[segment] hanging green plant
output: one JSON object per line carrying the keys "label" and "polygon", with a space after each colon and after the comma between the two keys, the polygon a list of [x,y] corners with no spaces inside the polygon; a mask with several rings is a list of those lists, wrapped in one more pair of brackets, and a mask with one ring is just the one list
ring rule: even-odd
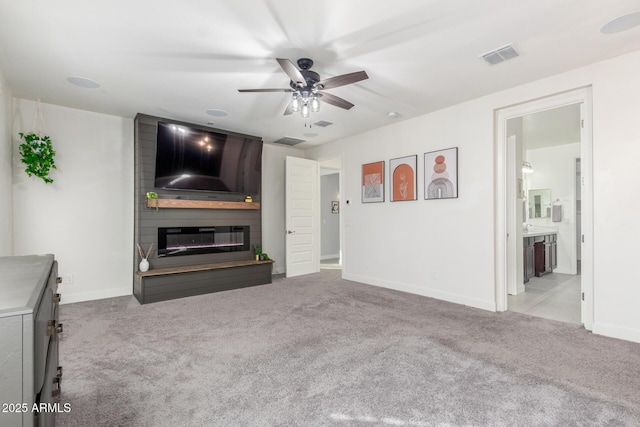
{"label": "hanging green plant", "polygon": [[53,149],[51,141],[49,136],[41,136],[33,132],[25,134],[20,131],[19,135],[25,142],[19,145],[19,152],[22,157],[21,161],[27,166],[25,172],[30,176],[34,175],[40,178],[46,183],[51,183],[54,181],[49,177],[50,169],[57,169],[54,161],[54,157],[56,153]]}

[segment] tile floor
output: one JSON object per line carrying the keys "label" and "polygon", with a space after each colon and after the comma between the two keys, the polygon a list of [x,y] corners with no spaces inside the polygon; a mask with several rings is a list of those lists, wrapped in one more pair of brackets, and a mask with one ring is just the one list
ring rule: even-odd
{"label": "tile floor", "polygon": [[525,285],[525,292],[516,296],[508,295],[508,309],[512,311],[549,319],[572,323],[581,324],[581,305],[580,300],[581,288],[580,275],[574,275],[558,273],[554,273],[543,276],[531,278],[529,283]]}

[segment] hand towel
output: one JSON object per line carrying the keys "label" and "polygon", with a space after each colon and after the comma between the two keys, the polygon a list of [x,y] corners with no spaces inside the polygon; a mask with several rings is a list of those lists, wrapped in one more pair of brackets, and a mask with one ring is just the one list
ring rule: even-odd
{"label": "hand towel", "polygon": [[561,222],[562,220],[562,205],[560,204],[555,204],[553,205],[552,206],[552,222]]}

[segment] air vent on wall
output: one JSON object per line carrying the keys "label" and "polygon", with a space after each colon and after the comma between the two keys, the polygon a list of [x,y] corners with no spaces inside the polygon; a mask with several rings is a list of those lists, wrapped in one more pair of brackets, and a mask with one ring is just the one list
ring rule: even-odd
{"label": "air vent on wall", "polygon": [[512,45],[507,45],[491,51],[481,55],[480,58],[484,60],[487,64],[491,65],[495,65],[497,64],[519,56],[518,52],[514,49]]}
{"label": "air vent on wall", "polygon": [[294,146],[303,142],[305,142],[305,140],[289,137],[284,137],[280,139],[273,142],[276,144],[281,144],[290,146]]}
{"label": "air vent on wall", "polygon": [[325,120],[321,120],[312,124],[321,127],[325,127],[329,126],[333,124],[332,122],[324,121]]}

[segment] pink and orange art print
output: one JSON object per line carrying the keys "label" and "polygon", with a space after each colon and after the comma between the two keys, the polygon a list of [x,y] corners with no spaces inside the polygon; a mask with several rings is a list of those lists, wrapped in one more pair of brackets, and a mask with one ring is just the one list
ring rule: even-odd
{"label": "pink and orange art print", "polygon": [[400,158],[389,160],[389,162],[391,181],[391,201],[398,201],[417,200],[417,155]]}
{"label": "pink and orange art print", "polygon": [[425,152],[424,159],[425,171],[424,175],[425,179],[425,199],[437,199],[458,198],[457,167],[457,147],[426,153]]}
{"label": "pink and orange art print", "polygon": [[370,163],[362,165],[362,203],[384,202],[384,161],[380,161],[378,162]]}

